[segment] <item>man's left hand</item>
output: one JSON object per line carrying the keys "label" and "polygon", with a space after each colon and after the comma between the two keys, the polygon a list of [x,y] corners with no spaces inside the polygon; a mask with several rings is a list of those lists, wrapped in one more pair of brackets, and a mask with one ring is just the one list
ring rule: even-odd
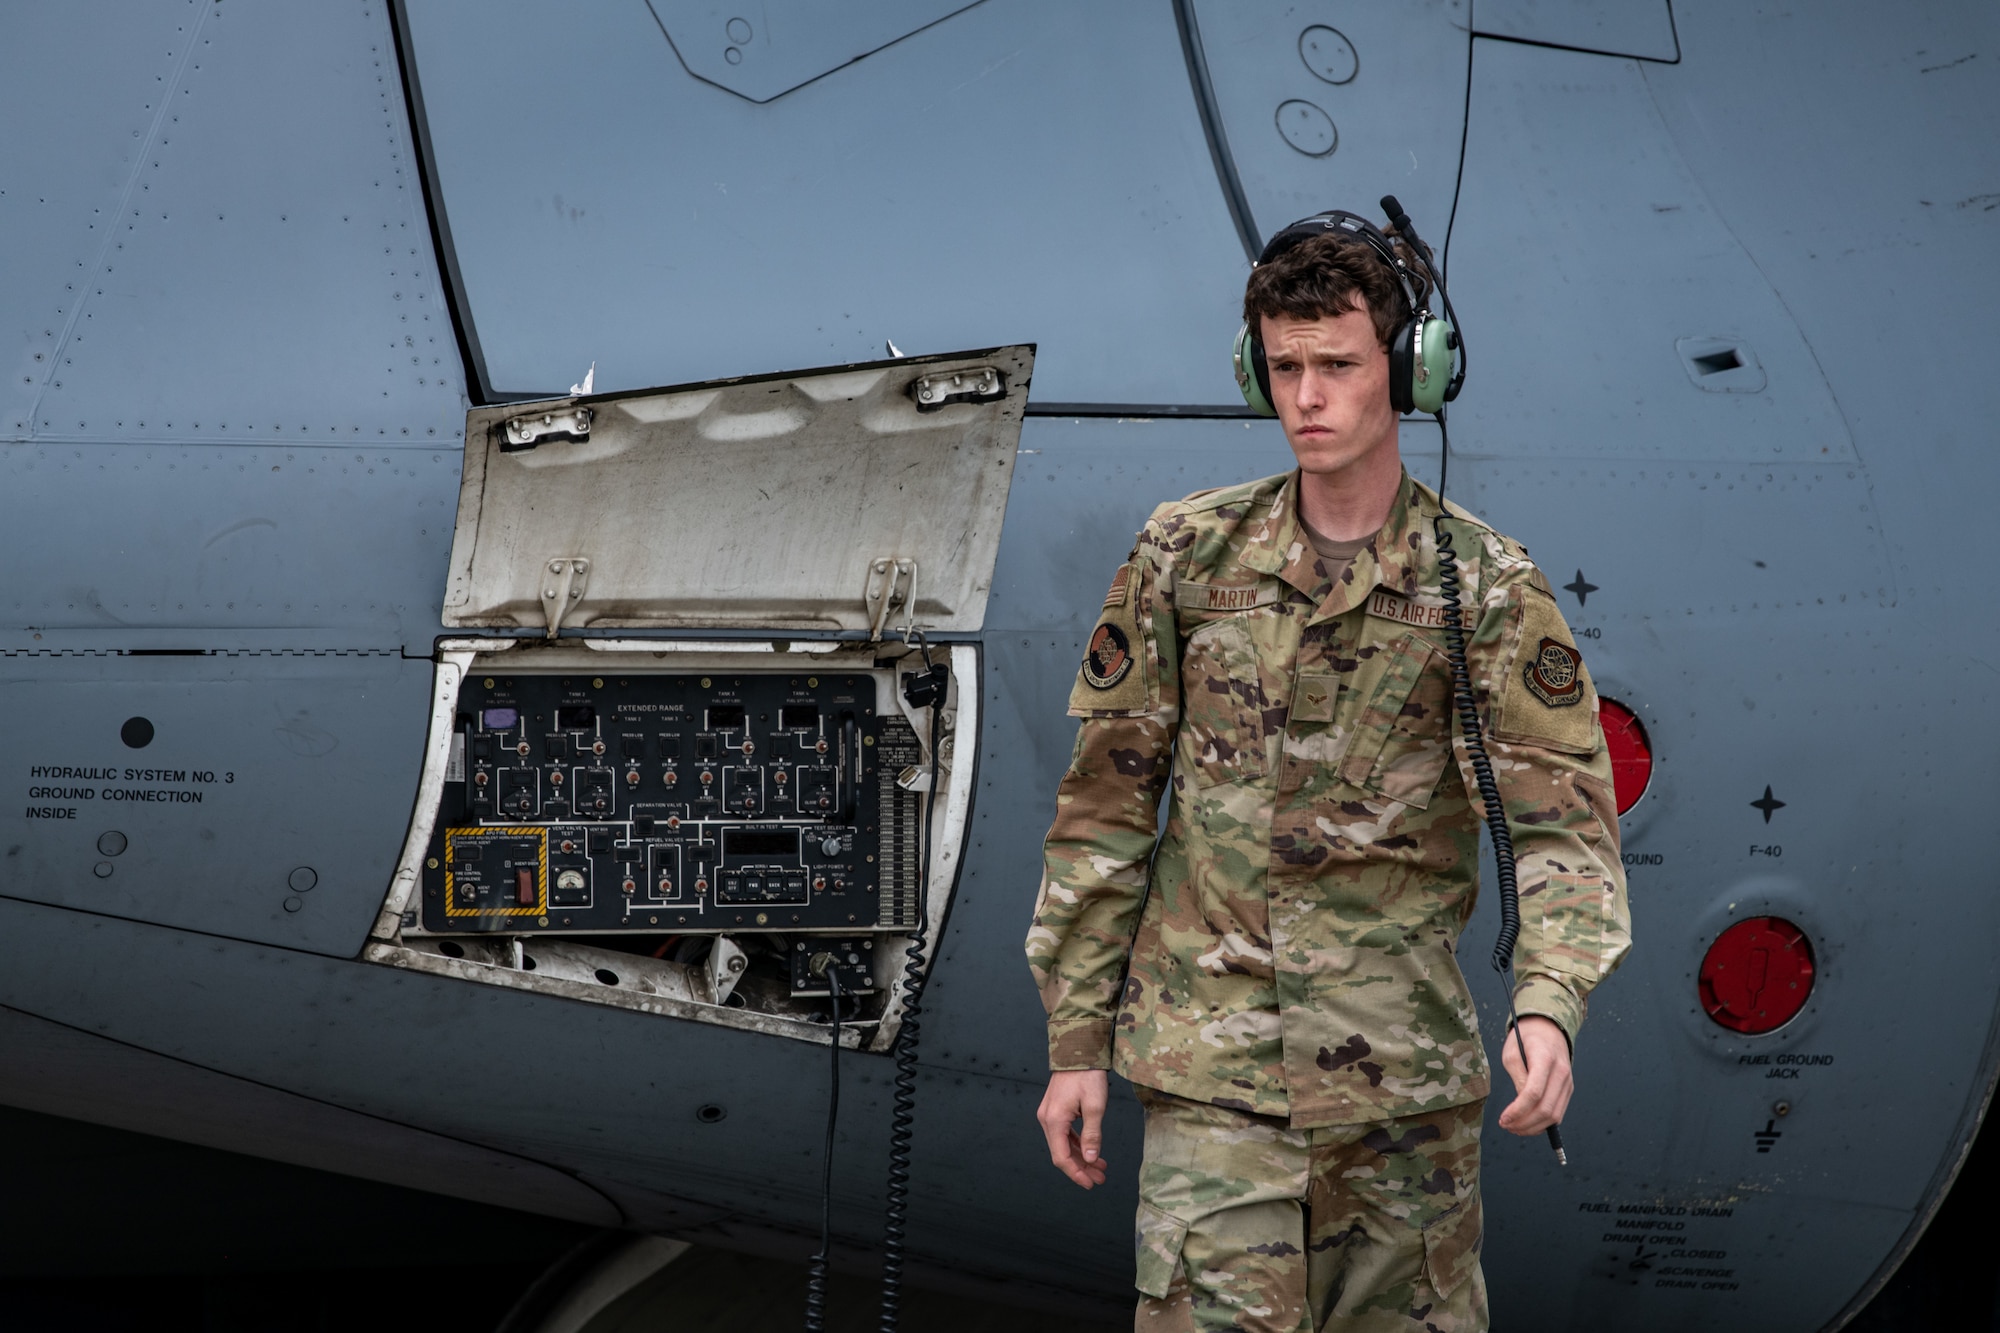
{"label": "man's left hand", "polygon": [[[1573,1090],[1570,1048],[1562,1030],[1550,1019],[1533,1014],[1518,1020],[1519,1043],[1512,1031],[1505,1037],[1503,1064],[1515,1084],[1516,1098],[1499,1116],[1500,1126],[1517,1135],[1529,1136],[1561,1122]],[[1523,1070],[1520,1045],[1526,1045],[1529,1067]]]}

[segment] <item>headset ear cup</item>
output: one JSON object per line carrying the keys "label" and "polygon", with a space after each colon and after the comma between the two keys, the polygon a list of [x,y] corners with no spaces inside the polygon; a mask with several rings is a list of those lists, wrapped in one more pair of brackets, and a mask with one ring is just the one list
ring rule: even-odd
{"label": "headset ear cup", "polygon": [[1389,347],[1389,384],[1392,407],[1400,415],[1415,410],[1415,370],[1414,341],[1418,334],[1417,321],[1412,321],[1399,328]]}
{"label": "headset ear cup", "polygon": [[1278,415],[1270,399],[1268,366],[1260,340],[1251,333],[1249,323],[1239,327],[1232,354],[1232,368],[1237,385],[1247,405],[1259,415],[1269,417]]}
{"label": "headset ear cup", "polygon": [[1250,341],[1250,349],[1254,383],[1258,386],[1263,404],[1262,411],[1274,419],[1278,414],[1272,392],[1267,354],[1260,338],[1253,335]]}
{"label": "headset ear cup", "polygon": [[1417,410],[1434,414],[1440,411],[1449,397],[1454,361],[1452,327],[1448,321],[1438,318],[1420,319],[1413,343],[1416,349],[1416,362],[1412,368],[1418,375],[1413,383],[1412,398]]}

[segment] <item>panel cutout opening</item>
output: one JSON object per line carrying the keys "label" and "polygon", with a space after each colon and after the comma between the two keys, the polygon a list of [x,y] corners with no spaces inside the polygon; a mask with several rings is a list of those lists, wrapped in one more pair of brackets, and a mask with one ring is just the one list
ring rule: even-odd
{"label": "panel cutout opening", "polygon": [[1753,349],[1739,337],[1727,335],[1706,337],[1684,337],[1675,341],[1689,380],[1704,391],[1719,393],[1759,393],[1766,387],[1767,377]]}

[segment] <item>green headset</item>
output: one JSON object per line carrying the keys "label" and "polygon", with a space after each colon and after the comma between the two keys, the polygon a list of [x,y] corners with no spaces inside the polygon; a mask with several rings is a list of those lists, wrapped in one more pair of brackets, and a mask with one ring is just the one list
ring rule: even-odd
{"label": "green headset", "polygon": [[[1464,380],[1464,357],[1453,319],[1436,317],[1418,299],[1408,266],[1398,257],[1389,239],[1365,218],[1340,210],[1331,210],[1291,224],[1273,236],[1257,260],[1259,267],[1313,236],[1342,232],[1364,242],[1387,266],[1403,290],[1411,316],[1397,331],[1388,346],[1391,403],[1399,413],[1418,411],[1435,414],[1458,394]],[[1257,332],[1247,321],[1237,333],[1232,355],[1234,377],[1246,403],[1261,416],[1275,417],[1266,355]],[[1420,245],[1412,247],[1450,316],[1450,297]],[[1402,235],[1413,235],[1407,216],[1391,195],[1381,202]]]}

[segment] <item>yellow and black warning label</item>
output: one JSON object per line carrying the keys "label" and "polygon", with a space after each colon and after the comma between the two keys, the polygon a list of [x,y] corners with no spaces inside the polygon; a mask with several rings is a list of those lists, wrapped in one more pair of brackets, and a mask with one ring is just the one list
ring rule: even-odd
{"label": "yellow and black warning label", "polygon": [[450,918],[506,916],[544,916],[548,909],[548,829],[536,827],[449,828],[445,836],[444,875],[445,913]]}

